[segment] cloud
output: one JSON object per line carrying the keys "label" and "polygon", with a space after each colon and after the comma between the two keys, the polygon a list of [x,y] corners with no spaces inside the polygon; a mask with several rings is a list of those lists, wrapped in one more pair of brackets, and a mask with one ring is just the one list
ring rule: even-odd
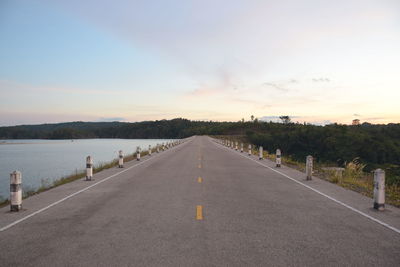
{"label": "cloud", "polygon": [[354,112],[353,116],[358,117],[360,117],[362,115],[355,113]]}
{"label": "cloud", "polygon": [[288,92],[289,90],[289,89],[282,86],[276,83],[270,82],[266,82],[262,84],[265,86],[270,87],[276,88],[274,89],[284,92]]}
{"label": "cloud", "polygon": [[235,98],[231,98],[228,100],[232,100],[230,101],[241,104],[250,105],[254,107],[254,108],[261,109],[267,109],[272,107],[272,105],[268,104],[265,103],[265,102],[254,100],[249,99]]}
{"label": "cloud", "polygon": [[29,84],[6,80],[0,80],[0,91],[10,92],[9,91],[25,93],[25,92],[44,93],[62,93],[69,94],[74,93],[72,94],[89,95],[118,95],[122,94],[122,91],[114,90],[102,90],[83,88],[66,87],[58,86],[41,86]]}
{"label": "cloud", "polygon": [[321,78],[312,78],[312,81],[315,82],[330,82],[332,81],[328,78],[324,77],[319,77]]}
{"label": "cloud", "polygon": [[96,121],[103,122],[107,122],[122,121],[126,121],[126,119],[122,117],[102,117],[100,118]]}

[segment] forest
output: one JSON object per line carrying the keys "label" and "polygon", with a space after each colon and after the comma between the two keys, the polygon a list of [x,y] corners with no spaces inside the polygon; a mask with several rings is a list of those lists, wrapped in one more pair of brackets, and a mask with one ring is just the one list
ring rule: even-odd
{"label": "forest", "polygon": [[367,165],[366,172],[380,166],[400,176],[400,124],[377,125],[366,123],[359,125],[351,125],[333,124],[322,126],[289,122],[290,119],[283,117],[281,123],[260,121],[253,119],[249,121],[227,122],[201,121],[193,121],[180,118],[169,120],[147,121],[131,123],[121,122],[76,122],[34,125],[25,125],[6,127],[0,127],[0,139],[68,139],[93,138],[183,138],[195,135],[232,135],[240,137],[273,153],[279,147],[285,155],[289,155],[302,162],[306,155],[313,155],[318,162],[325,162],[334,163],[340,166],[356,158]]}

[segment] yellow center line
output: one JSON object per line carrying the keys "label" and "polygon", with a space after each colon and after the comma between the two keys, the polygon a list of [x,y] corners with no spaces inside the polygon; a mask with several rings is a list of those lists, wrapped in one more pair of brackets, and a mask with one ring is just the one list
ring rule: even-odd
{"label": "yellow center line", "polygon": [[196,208],[196,219],[199,220],[203,220],[202,210],[202,206],[201,205],[197,205]]}
{"label": "yellow center line", "polygon": [[197,179],[198,183],[202,183],[202,178],[201,177],[197,177],[199,178]]}

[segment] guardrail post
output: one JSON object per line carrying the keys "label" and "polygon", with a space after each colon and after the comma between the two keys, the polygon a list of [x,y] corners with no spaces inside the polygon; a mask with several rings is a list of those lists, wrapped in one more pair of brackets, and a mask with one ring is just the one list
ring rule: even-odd
{"label": "guardrail post", "polygon": [[278,149],[276,151],[276,167],[281,167],[281,151],[282,150]]}
{"label": "guardrail post", "polygon": [[123,151],[121,150],[119,150],[119,161],[118,166],[119,168],[123,168],[124,160],[123,155]]}
{"label": "guardrail post", "polygon": [[263,148],[261,145],[259,148],[259,160],[262,160],[263,158]]}
{"label": "guardrail post", "polygon": [[150,157],[152,153],[152,149],[150,144],[148,150],[148,151]]}
{"label": "guardrail post", "polygon": [[140,161],[140,155],[141,157],[140,152],[140,147],[138,146],[136,150],[137,157],[137,161]]}
{"label": "guardrail post", "polygon": [[251,148],[251,144],[249,144],[248,147],[248,155],[250,156],[252,153]]}
{"label": "guardrail post", "polygon": [[385,208],[385,171],[381,169],[376,169],[374,172],[374,208],[382,212]]}
{"label": "guardrail post", "polygon": [[310,155],[306,157],[306,179],[308,180],[312,180],[313,166],[313,157]]}
{"label": "guardrail post", "polygon": [[10,211],[14,212],[15,211],[20,211],[22,208],[22,175],[20,171],[15,171],[10,174]]}
{"label": "guardrail post", "polygon": [[87,156],[86,161],[86,181],[91,181],[93,176],[93,160],[91,156]]}
{"label": "guardrail post", "polygon": [[239,152],[243,153],[243,146],[244,146],[242,142],[241,145],[241,151]]}

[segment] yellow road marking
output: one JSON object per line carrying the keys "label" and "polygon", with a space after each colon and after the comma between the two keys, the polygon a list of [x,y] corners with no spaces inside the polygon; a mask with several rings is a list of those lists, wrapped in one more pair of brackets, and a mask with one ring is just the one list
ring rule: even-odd
{"label": "yellow road marking", "polygon": [[203,220],[202,210],[202,206],[201,205],[197,205],[196,208],[196,219],[199,220]]}
{"label": "yellow road marking", "polygon": [[197,179],[198,183],[202,183],[202,178],[201,177],[197,177],[199,178]]}

